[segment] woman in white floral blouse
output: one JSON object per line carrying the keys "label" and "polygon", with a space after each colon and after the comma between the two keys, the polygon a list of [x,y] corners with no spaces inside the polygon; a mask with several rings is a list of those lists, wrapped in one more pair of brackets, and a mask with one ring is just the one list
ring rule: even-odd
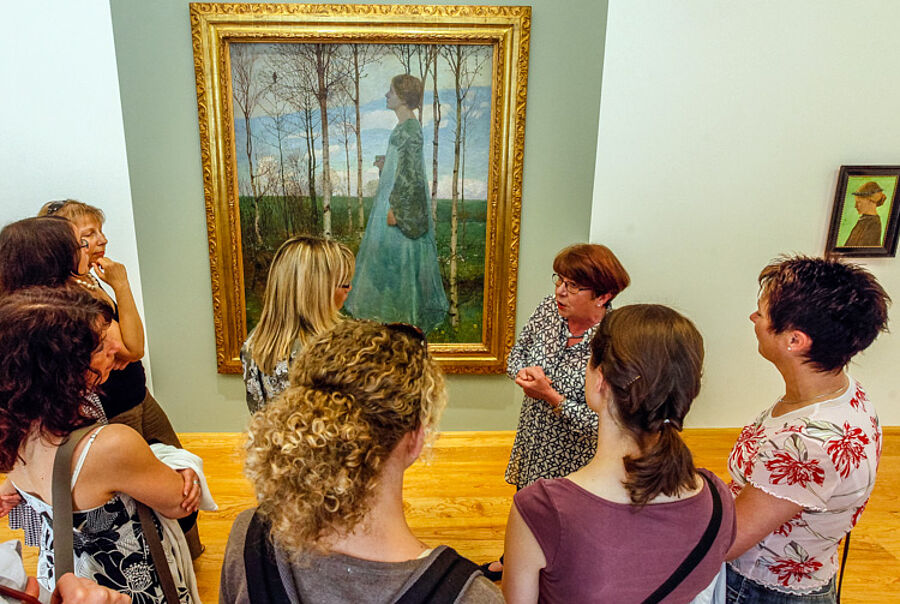
{"label": "woman in white floral blouse", "polygon": [[[521,489],[539,479],[564,477],[581,468],[592,458],[597,448],[598,417],[585,402],[585,373],[590,353],[589,343],[597,327],[609,310],[611,301],[631,283],[628,274],[614,254],[606,246],[595,244],[575,244],[564,249],[554,258],[552,280],[556,291],[541,302],[521,332],[508,358],[507,373],[525,393],[515,439],[505,477],[506,481]],[[482,566],[485,576],[499,581],[502,564],[495,562]]]}
{"label": "woman in white floral blouse", "polygon": [[881,446],[881,431],[875,409],[860,384],[843,370],[855,354],[867,348],[886,327],[889,297],[871,274],[858,266],[820,258],[790,257],[769,265],[761,272],[758,308],[751,316],[761,355],[775,365],[785,381],[785,393],[743,430],[730,455],[729,464],[736,507],[738,535],[728,554],[728,602],[834,603],[838,544],[856,523],[873,489]]}

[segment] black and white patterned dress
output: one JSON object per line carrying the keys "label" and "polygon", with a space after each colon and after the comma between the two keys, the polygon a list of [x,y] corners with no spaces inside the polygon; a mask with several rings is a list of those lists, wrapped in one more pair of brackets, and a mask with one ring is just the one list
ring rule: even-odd
{"label": "black and white patterned dress", "polygon": [[247,405],[251,413],[255,413],[285,390],[289,384],[289,364],[296,355],[296,351],[292,353],[290,359],[282,359],[275,364],[272,374],[265,374],[252,358],[247,342],[245,342],[240,350],[243,378],[245,384]]}
{"label": "black and white patterned dress", "polygon": [[550,295],[541,302],[521,332],[509,356],[507,367],[507,374],[514,379],[519,370],[532,366],[540,366],[552,382],[553,388],[565,398],[557,412],[545,401],[525,396],[505,478],[507,482],[522,488],[541,478],[554,478],[566,476],[585,465],[593,457],[597,447],[598,416],[587,406],[585,399],[585,373],[590,354],[589,343],[596,329],[596,324],[583,334],[580,341],[567,347],[567,339],[573,337],[568,327],[568,322],[558,314],[554,295]]}
{"label": "black and white patterned dress", "polygon": [[[118,493],[98,508],[73,512],[73,542],[75,575],[90,579],[101,585],[131,596],[133,604],[165,604],[165,597],[138,515],[135,500],[124,494]],[[41,499],[19,489],[19,494],[41,516],[42,530],[37,571],[37,578],[40,584],[50,592],[54,589],[56,581],[53,548],[52,507]],[[154,522],[160,534],[164,551],[177,588],[180,604],[192,604],[193,600],[185,578],[181,574],[176,563],[174,547],[162,533],[154,514]],[[84,449],[72,477],[73,487],[77,480],[81,465],[99,429],[97,429]]]}

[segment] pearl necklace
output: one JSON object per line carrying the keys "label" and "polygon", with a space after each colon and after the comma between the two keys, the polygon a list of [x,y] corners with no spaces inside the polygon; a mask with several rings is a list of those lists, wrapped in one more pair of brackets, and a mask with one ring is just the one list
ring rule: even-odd
{"label": "pearl necklace", "polygon": [[74,281],[87,289],[92,291],[98,289],[98,284],[96,278],[92,276],[89,272],[86,279],[78,275],[74,275],[73,278]]}

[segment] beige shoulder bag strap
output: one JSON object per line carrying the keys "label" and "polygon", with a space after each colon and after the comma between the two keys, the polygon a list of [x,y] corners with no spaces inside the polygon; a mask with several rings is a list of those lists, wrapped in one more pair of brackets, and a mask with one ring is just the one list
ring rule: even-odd
{"label": "beige shoulder bag strap", "polygon": [[54,461],[51,492],[53,516],[54,560],[54,575],[57,579],[64,574],[74,571],[73,532],[72,492],[71,477],[71,462],[74,448],[86,434],[97,426],[91,425],[77,429],[70,434],[57,450]]}

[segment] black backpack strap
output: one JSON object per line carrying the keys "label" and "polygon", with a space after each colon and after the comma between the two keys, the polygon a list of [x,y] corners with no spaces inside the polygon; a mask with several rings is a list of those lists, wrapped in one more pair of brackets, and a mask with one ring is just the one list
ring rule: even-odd
{"label": "black backpack strap", "polygon": [[396,600],[396,604],[453,604],[474,573],[479,572],[479,567],[473,562],[457,553],[454,549],[447,547],[437,557],[423,574]]}
{"label": "black backpack strap", "polygon": [[278,570],[274,548],[270,538],[270,523],[256,510],[251,518],[246,534],[243,553],[246,580],[249,599],[251,604],[289,604],[289,600]]}
{"label": "black backpack strap", "polygon": [[644,600],[644,604],[654,604],[660,602],[674,590],[694,569],[702,560],[708,552],[718,535],[722,517],[722,502],[717,488],[711,479],[701,472],[702,476],[708,485],[712,496],[713,508],[711,517],[707,527],[697,544],[668,579]]}

